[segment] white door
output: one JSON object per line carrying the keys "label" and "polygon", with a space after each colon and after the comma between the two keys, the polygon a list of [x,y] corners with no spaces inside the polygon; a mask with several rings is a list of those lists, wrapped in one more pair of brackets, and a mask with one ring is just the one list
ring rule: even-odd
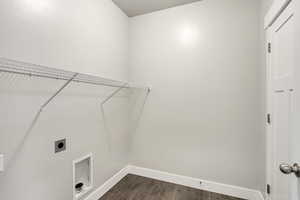
{"label": "white door", "polygon": [[270,196],[272,200],[300,200],[297,189],[298,180],[297,173],[295,173],[299,168],[295,165],[293,168],[293,164],[298,162],[300,165],[300,153],[297,149],[297,145],[300,145],[300,141],[296,141],[297,133],[293,131],[292,126],[294,111],[294,101],[295,87],[294,83],[295,57],[295,25],[294,4],[292,1],[280,15],[268,30],[268,40],[270,41],[271,45],[269,60],[269,71],[268,69],[269,77],[269,108],[272,116],[271,129],[271,135],[269,145],[269,156],[271,156],[270,166],[269,167],[271,176],[270,180],[271,186],[271,194]]}

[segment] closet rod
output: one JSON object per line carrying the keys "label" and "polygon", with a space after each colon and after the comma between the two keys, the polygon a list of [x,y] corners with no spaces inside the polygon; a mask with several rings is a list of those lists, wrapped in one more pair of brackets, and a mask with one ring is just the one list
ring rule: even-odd
{"label": "closet rod", "polygon": [[[69,71],[56,69],[43,66],[39,65],[31,64],[13,60],[4,58],[0,58],[0,72],[12,73],[22,75],[45,78],[68,81],[76,73]],[[127,82],[109,79],[96,76],[79,73],[72,81],[73,82],[83,83],[88,84],[105,86],[110,87],[122,88],[145,89],[150,89],[146,87],[136,87],[128,84]]]}

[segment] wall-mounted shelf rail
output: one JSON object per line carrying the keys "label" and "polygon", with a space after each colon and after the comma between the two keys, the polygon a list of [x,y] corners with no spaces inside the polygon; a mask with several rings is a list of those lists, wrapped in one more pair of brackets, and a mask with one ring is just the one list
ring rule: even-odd
{"label": "wall-mounted shelf rail", "polygon": [[99,76],[91,75],[80,73],[69,71],[59,69],[33,64],[17,61],[5,58],[0,58],[0,72],[14,73],[22,75],[35,76],[37,77],[55,79],[68,81],[77,73],[76,77],[72,79],[72,82],[76,82],[103,86],[121,88],[119,87],[125,88],[129,88],[144,89],[148,90],[148,87],[142,87],[134,86],[128,82],[116,80],[105,78]]}
{"label": "wall-mounted shelf rail", "polygon": [[57,96],[72,82],[87,84],[97,85],[101,86],[117,88],[114,92],[107,96],[101,103],[101,106],[108,101],[120,91],[125,88],[130,89],[143,89],[150,93],[150,88],[146,87],[139,87],[131,85],[127,82],[109,79],[97,76],[80,73],[58,69],[39,65],[22,62],[9,59],[5,58],[0,58],[0,72],[6,73],[10,73],[18,75],[27,75],[31,77],[35,77],[60,80],[65,81],[65,82],[54,94],[47,99],[45,103],[42,104],[40,108],[37,112],[28,129],[26,132],[26,136],[30,132],[36,123],[41,113],[53,99]]}

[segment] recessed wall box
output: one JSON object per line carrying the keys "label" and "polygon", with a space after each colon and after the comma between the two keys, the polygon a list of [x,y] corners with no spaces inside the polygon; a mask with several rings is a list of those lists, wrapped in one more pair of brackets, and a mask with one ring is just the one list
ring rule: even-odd
{"label": "recessed wall box", "polygon": [[76,200],[80,198],[84,195],[88,193],[93,187],[93,161],[92,154],[88,154],[90,155],[85,156],[74,161],[73,162],[73,199]]}

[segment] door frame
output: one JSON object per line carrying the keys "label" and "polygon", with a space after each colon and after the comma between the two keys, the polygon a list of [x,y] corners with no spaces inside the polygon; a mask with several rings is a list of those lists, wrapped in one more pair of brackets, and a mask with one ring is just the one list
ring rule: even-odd
{"label": "door frame", "polygon": [[[272,37],[271,33],[273,28],[272,26],[281,14],[285,11],[287,7],[291,4],[292,0],[279,0],[275,0],[273,4],[265,17],[264,22],[265,38],[265,44],[266,72],[266,97],[265,95],[266,101],[266,107],[265,111],[266,111],[265,115],[267,118],[267,122],[265,127],[266,137],[266,184],[271,186],[271,192],[272,194],[273,172],[274,155],[273,150],[273,128],[272,124],[273,108],[272,89],[273,85],[272,84],[271,65],[272,51],[271,53]],[[267,186],[266,189],[265,196],[267,200],[271,200],[271,195],[267,193]],[[294,1],[292,6],[296,6]]]}

